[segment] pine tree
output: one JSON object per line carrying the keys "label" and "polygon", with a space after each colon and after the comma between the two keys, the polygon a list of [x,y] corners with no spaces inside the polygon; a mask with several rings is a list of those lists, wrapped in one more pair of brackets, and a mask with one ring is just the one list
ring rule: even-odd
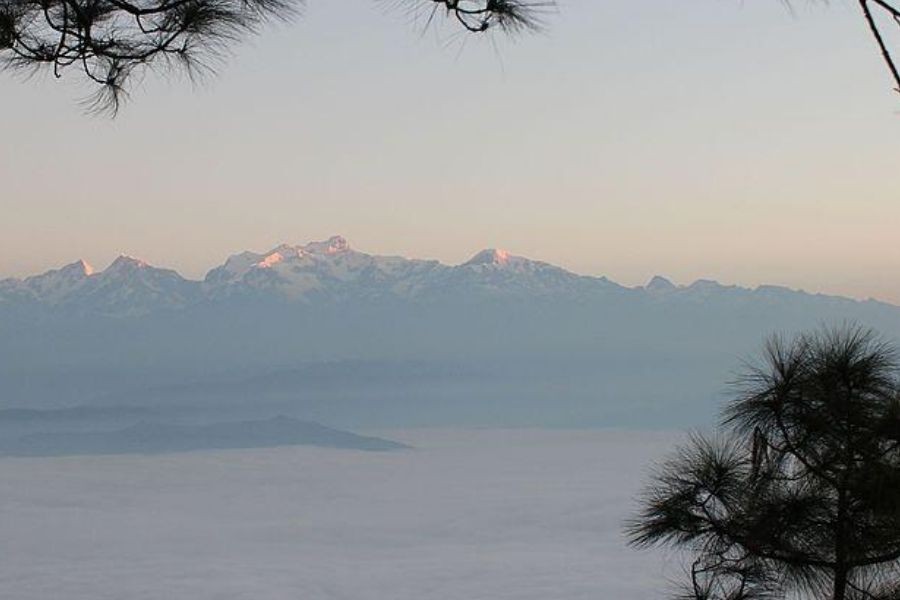
{"label": "pine tree", "polygon": [[762,366],[750,368],[738,384],[738,395],[726,408],[721,433],[713,439],[696,436],[659,470],[643,499],[643,509],[627,529],[632,542],[639,546],[666,544],[687,550],[693,555],[686,597],[698,600],[747,600],[755,598],[800,598],[842,600],[899,600],[900,596],[900,393],[896,350],[872,332],[855,327],[801,336],[789,343],[776,339],[768,344]]}
{"label": "pine tree", "polygon": [[[151,66],[161,70],[182,69],[192,76],[210,68],[226,53],[226,48],[246,34],[256,32],[268,19],[288,20],[298,12],[304,0],[0,0],[0,67],[33,71],[48,67],[59,78],[64,71],[73,70],[96,85],[97,92],[92,98],[93,108],[116,111],[131,76]],[[480,34],[496,31],[515,33],[539,28],[542,13],[552,6],[552,1],[532,0],[398,0],[408,10],[417,13],[425,10],[425,19],[430,22],[439,16],[448,17],[465,31]]]}

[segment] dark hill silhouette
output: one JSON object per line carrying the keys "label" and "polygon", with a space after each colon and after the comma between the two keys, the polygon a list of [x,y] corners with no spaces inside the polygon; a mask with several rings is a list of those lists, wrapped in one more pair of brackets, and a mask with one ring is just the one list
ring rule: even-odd
{"label": "dark hill silhouette", "polygon": [[279,416],[265,420],[229,422],[200,425],[183,425],[143,422],[116,431],[32,433],[0,444],[0,456],[48,456],[120,454],[151,454],[216,449],[262,448],[301,445],[369,451],[384,451],[408,448],[403,444],[375,437],[364,436],[324,426],[316,423]]}

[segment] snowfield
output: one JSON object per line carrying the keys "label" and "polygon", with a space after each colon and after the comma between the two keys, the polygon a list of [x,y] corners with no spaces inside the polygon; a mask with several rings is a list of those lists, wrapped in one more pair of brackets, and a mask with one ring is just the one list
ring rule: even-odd
{"label": "snowfield", "polygon": [[376,433],[415,446],[412,450],[379,453],[302,447],[139,456],[2,459],[0,465],[0,588],[9,600],[601,600],[650,600],[666,596],[668,578],[679,575],[680,563],[673,556],[627,548],[620,529],[653,462],[670,451],[680,436],[670,433],[552,430],[407,430]]}

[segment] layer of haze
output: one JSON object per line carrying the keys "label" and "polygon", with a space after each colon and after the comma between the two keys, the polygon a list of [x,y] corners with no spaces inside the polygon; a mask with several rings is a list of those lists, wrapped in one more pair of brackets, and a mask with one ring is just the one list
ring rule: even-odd
{"label": "layer of haze", "polygon": [[621,528],[636,509],[635,497],[654,461],[670,452],[677,436],[663,433],[600,431],[487,431],[408,430],[389,433],[416,446],[408,451],[377,453],[300,448],[68,459],[8,459],[0,461],[0,551],[0,580],[6,597],[18,600],[165,600],[185,598],[196,600],[458,600],[462,598],[502,600],[661,600],[670,596],[666,576],[681,579],[681,560],[666,553],[629,549]]}
{"label": "layer of haze", "polygon": [[702,276],[749,285],[763,282],[900,302],[900,255],[895,241],[900,209],[897,164],[900,157],[900,104],[853,2],[799,4],[793,17],[779,0],[746,3],[706,0],[678,3],[655,0],[563,1],[546,34],[496,44],[455,35],[451,29],[423,30],[403,12],[373,0],[311,0],[302,20],[266,29],[264,36],[237,48],[233,59],[199,89],[149,76],[116,121],[83,116],[76,100],[85,90],[68,82],[3,80],[4,109],[0,115],[0,277],[30,274],[83,257],[101,268],[122,252],[198,277],[230,253],[344,234],[362,250],[462,261],[481,247],[494,246],[633,285],[661,272],[683,283]]}

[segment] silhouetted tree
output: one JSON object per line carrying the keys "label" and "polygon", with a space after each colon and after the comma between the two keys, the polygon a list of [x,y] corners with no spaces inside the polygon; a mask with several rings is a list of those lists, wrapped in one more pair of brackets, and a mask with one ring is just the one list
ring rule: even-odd
{"label": "silhouetted tree", "polygon": [[[247,33],[255,31],[268,19],[288,19],[296,13],[303,0],[0,0],[0,67],[32,70],[47,67],[58,77],[67,69],[74,68],[99,87],[92,101],[96,108],[116,109],[129,77],[142,68],[156,66],[166,70],[180,67],[190,75],[206,69],[224,54],[224,49]],[[404,6],[413,12],[426,11],[428,23],[440,14],[453,20],[465,31],[481,34],[489,31],[520,32],[539,28],[541,14],[555,5],[555,0],[386,0]],[[900,92],[900,73],[884,32],[887,27],[900,24],[900,0],[858,0],[867,24]]]}
{"label": "silhouetted tree", "polygon": [[900,28],[900,3],[896,0],[858,0],[864,15],[867,24],[876,42],[895,84],[895,91],[900,92],[900,70],[891,48],[886,40],[884,32],[885,28],[880,19],[884,19],[885,24],[892,23]]}
{"label": "silhouetted tree", "polygon": [[667,544],[690,551],[694,555],[686,597],[698,600],[745,600],[757,598],[808,598],[840,600],[899,600],[900,592],[900,400],[895,350],[869,331],[854,327],[802,336],[789,344],[776,339],[768,345],[763,366],[751,369],[740,381],[740,394],[727,408],[721,436],[714,439],[695,437],[675,457],[661,467],[643,499],[643,509],[628,529],[631,541],[640,546]]}
{"label": "silhouetted tree", "polygon": [[[92,100],[94,108],[116,110],[129,77],[143,67],[181,68],[192,76],[221,57],[226,47],[247,33],[254,32],[268,19],[287,19],[295,15],[303,0],[0,0],[0,57],[3,67],[17,69],[38,69],[48,66],[58,78],[67,68],[74,68],[100,87]],[[398,0],[412,11],[429,10],[428,22],[441,14],[451,18],[467,32],[480,33],[497,30],[511,34],[539,27],[541,13],[553,3],[539,0]]]}

